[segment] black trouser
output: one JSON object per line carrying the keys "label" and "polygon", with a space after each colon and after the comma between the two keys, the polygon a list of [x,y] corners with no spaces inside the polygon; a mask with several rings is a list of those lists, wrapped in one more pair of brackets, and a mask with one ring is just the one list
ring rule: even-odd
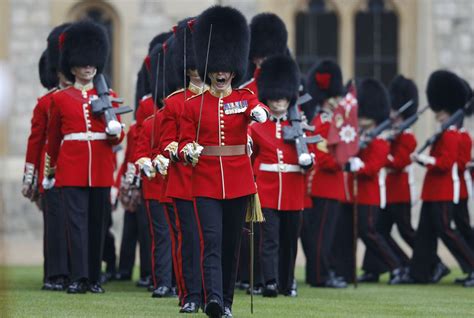
{"label": "black trouser", "polygon": [[201,272],[199,235],[197,223],[195,214],[193,201],[174,199],[174,209],[180,225],[180,230],[178,234],[177,255],[176,255],[181,275],[181,282],[182,304],[192,302],[199,304],[201,303],[202,285],[202,274]]}
{"label": "black trouser", "polygon": [[58,188],[53,188],[49,190],[45,190],[43,197],[43,211],[45,219],[45,248],[47,257],[45,257],[46,271],[48,278],[53,278],[59,276],[69,276],[68,257],[68,249],[66,233],[66,216],[61,199],[61,190]]}
{"label": "black trouser", "polygon": [[154,288],[160,287],[162,286],[171,287],[171,277],[172,273],[171,268],[172,264],[171,253],[171,241],[168,222],[165,210],[162,204],[155,200],[146,200],[146,207],[148,219],[150,226],[149,230],[151,239],[151,260],[152,276]]}
{"label": "black trouser", "polygon": [[116,268],[116,257],[115,242],[115,238],[111,230],[112,224],[112,211],[110,201],[108,205],[108,210],[106,214],[106,231],[105,236],[103,256],[103,260],[106,264],[106,272],[109,273],[115,274]]}
{"label": "black trouser", "polygon": [[238,260],[240,243],[246,212],[249,197],[245,196],[234,199],[221,200],[203,197],[197,197],[195,200],[195,211],[198,217],[198,225],[200,234],[201,256],[201,264],[203,272],[203,284],[205,300],[207,302],[212,299],[218,301],[221,306],[232,307]]}
{"label": "black trouser", "polygon": [[281,211],[264,208],[263,213],[266,221],[262,224],[262,240],[261,259],[263,278],[265,283],[278,283],[280,292],[284,293],[290,291],[293,284],[295,264],[297,252],[297,245],[301,215],[301,211]]}
{"label": "black trouser", "polygon": [[[250,223],[245,223],[242,234],[239,261],[239,281],[249,283],[250,279],[250,239],[251,227]],[[261,236],[262,227],[262,223],[254,223],[254,267],[254,286],[263,286],[263,281],[261,269],[261,255],[260,255],[262,243]]]}
{"label": "black trouser", "polygon": [[110,187],[62,187],[63,200],[67,217],[67,233],[71,259],[71,276],[72,280],[87,279],[91,282],[99,282],[100,278],[102,256],[104,243],[106,224],[107,203],[110,199]]}
{"label": "black trouser", "polygon": [[133,268],[135,261],[136,250],[136,246],[138,239],[137,212],[124,211],[124,215],[123,230],[120,251],[119,268],[119,272],[122,276],[131,277],[133,272]]}
{"label": "black trouser", "polygon": [[[371,250],[379,261],[383,262],[391,271],[401,266],[401,261],[381,234],[376,229],[376,224],[380,208],[373,205],[357,205],[358,219],[358,237],[362,239],[367,249]],[[351,204],[344,204],[337,224],[337,228],[335,248],[336,272],[340,275],[344,277],[346,281],[352,281],[356,278],[353,276],[353,268],[355,260],[353,254],[353,220],[354,206]]]}
{"label": "black trouser", "polygon": [[181,288],[182,276],[177,258],[178,248],[178,242],[180,230],[180,224],[172,203],[162,203],[168,223],[171,243],[172,269],[172,281],[171,283],[172,287],[177,287],[178,291],[178,295],[181,300],[182,298],[182,286]]}
{"label": "black trouser", "polygon": [[436,254],[437,246],[437,239],[440,238],[458,262],[463,272],[468,273],[474,271],[474,253],[460,234],[451,228],[451,222],[453,219],[453,211],[454,203],[445,201],[437,202],[423,202],[418,229],[416,235],[412,259],[410,265],[410,275],[417,281],[421,283],[425,283],[429,282],[432,276],[433,269],[437,262]]}
{"label": "black trouser", "polygon": [[305,282],[309,284],[309,281],[308,264],[307,264],[309,256],[309,251],[313,242],[312,243],[313,237],[313,233],[309,232],[308,231],[309,227],[307,223],[309,222],[313,209],[311,208],[305,208],[303,211],[301,220],[301,224],[300,237],[302,248],[306,260],[305,275]]}
{"label": "black trouser", "polygon": [[340,202],[332,199],[318,198],[313,198],[313,208],[304,215],[303,231],[307,237],[306,246],[307,251],[306,274],[306,282],[317,287],[323,285],[329,277],[329,273],[333,268],[332,254],[336,228],[336,223],[338,218],[340,207]]}
{"label": "black trouser", "polygon": [[[403,266],[407,266],[409,262],[409,258],[396,242],[391,235],[391,231],[394,224],[396,224],[399,232],[404,241],[413,249],[415,237],[415,231],[411,224],[411,203],[395,203],[386,205],[386,208],[381,210],[377,221],[376,228],[378,232],[382,235],[401,261]],[[386,272],[388,269],[384,263],[377,259],[371,250],[366,250],[363,265],[364,271],[379,274]]]}
{"label": "black trouser", "polygon": [[471,227],[468,206],[468,199],[463,199],[453,208],[453,219],[455,223],[457,229],[463,237],[473,251],[474,249],[474,229]]}
{"label": "black trouser", "polygon": [[151,276],[151,247],[150,226],[147,213],[146,205],[143,200],[141,204],[138,207],[136,212],[137,214],[138,238],[140,251],[140,278],[145,278]]}

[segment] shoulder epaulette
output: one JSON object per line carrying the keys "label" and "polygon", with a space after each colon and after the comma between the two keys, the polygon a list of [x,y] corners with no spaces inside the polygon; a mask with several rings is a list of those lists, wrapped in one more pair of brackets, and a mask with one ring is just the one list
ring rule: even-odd
{"label": "shoulder epaulette", "polygon": [[141,100],[144,100],[151,97],[152,96],[151,93],[143,96],[142,96]]}
{"label": "shoulder epaulette", "polygon": [[245,88],[245,86],[246,86],[256,80],[255,79],[253,76],[251,79],[245,82],[241,85],[240,84],[239,89],[241,88]]}
{"label": "shoulder epaulette", "polygon": [[53,87],[52,89],[48,90],[46,94],[45,95],[53,93],[58,90],[60,89],[57,87]]}
{"label": "shoulder epaulette", "polygon": [[202,92],[197,94],[190,97],[185,100],[188,101],[192,99],[198,97],[196,96],[200,96],[209,90],[205,90]]}
{"label": "shoulder epaulette", "polygon": [[241,87],[243,88],[238,88],[235,90],[245,90],[254,95],[256,94],[250,89],[246,87]]}
{"label": "shoulder epaulette", "polygon": [[179,93],[184,92],[184,88],[180,88],[182,89],[179,89],[173,92],[167,96],[166,95],[166,99],[167,99]]}

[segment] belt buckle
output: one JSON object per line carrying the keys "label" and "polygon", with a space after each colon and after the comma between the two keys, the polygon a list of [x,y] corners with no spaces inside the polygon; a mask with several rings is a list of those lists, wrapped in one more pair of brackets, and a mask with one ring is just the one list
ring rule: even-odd
{"label": "belt buckle", "polygon": [[86,134],[86,139],[89,141],[91,141],[93,137],[93,133],[89,131],[87,131]]}
{"label": "belt buckle", "polygon": [[287,168],[286,164],[282,163],[280,163],[279,165],[278,163],[278,168],[280,172],[285,172]]}

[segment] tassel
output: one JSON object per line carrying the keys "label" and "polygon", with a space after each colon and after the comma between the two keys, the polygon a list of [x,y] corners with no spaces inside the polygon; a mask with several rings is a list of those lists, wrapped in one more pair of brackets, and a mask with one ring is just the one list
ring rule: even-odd
{"label": "tassel", "polygon": [[246,222],[252,222],[261,223],[265,221],[265,219],[263,215],[259,198],[258,193],[253,194],[255,195],[251,195],[248,204],[246,216]]}

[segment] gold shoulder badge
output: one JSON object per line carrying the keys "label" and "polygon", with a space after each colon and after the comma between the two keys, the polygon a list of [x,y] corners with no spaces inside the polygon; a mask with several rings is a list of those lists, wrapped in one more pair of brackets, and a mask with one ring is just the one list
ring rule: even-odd
{"label": "gold shoulder badge", "polygon": [[152,93],[145,95],[140,99],[143,100],[144,100],[153,96],[150,94]]}
{"label": "gold shoulder badge", "polygon": [[181,92],[184,92],[184,89],[182,88],[180,89],[179,89],[173,92],[166,97],[166,99],[167,99]]}
{"label": "gold shoulder badge", "polygon": [[246,87],[241,87],[243,88],[237,88],[237,90],[245,90],[252,94],[253,95],[255,95],[255,93],[250,89]]}

